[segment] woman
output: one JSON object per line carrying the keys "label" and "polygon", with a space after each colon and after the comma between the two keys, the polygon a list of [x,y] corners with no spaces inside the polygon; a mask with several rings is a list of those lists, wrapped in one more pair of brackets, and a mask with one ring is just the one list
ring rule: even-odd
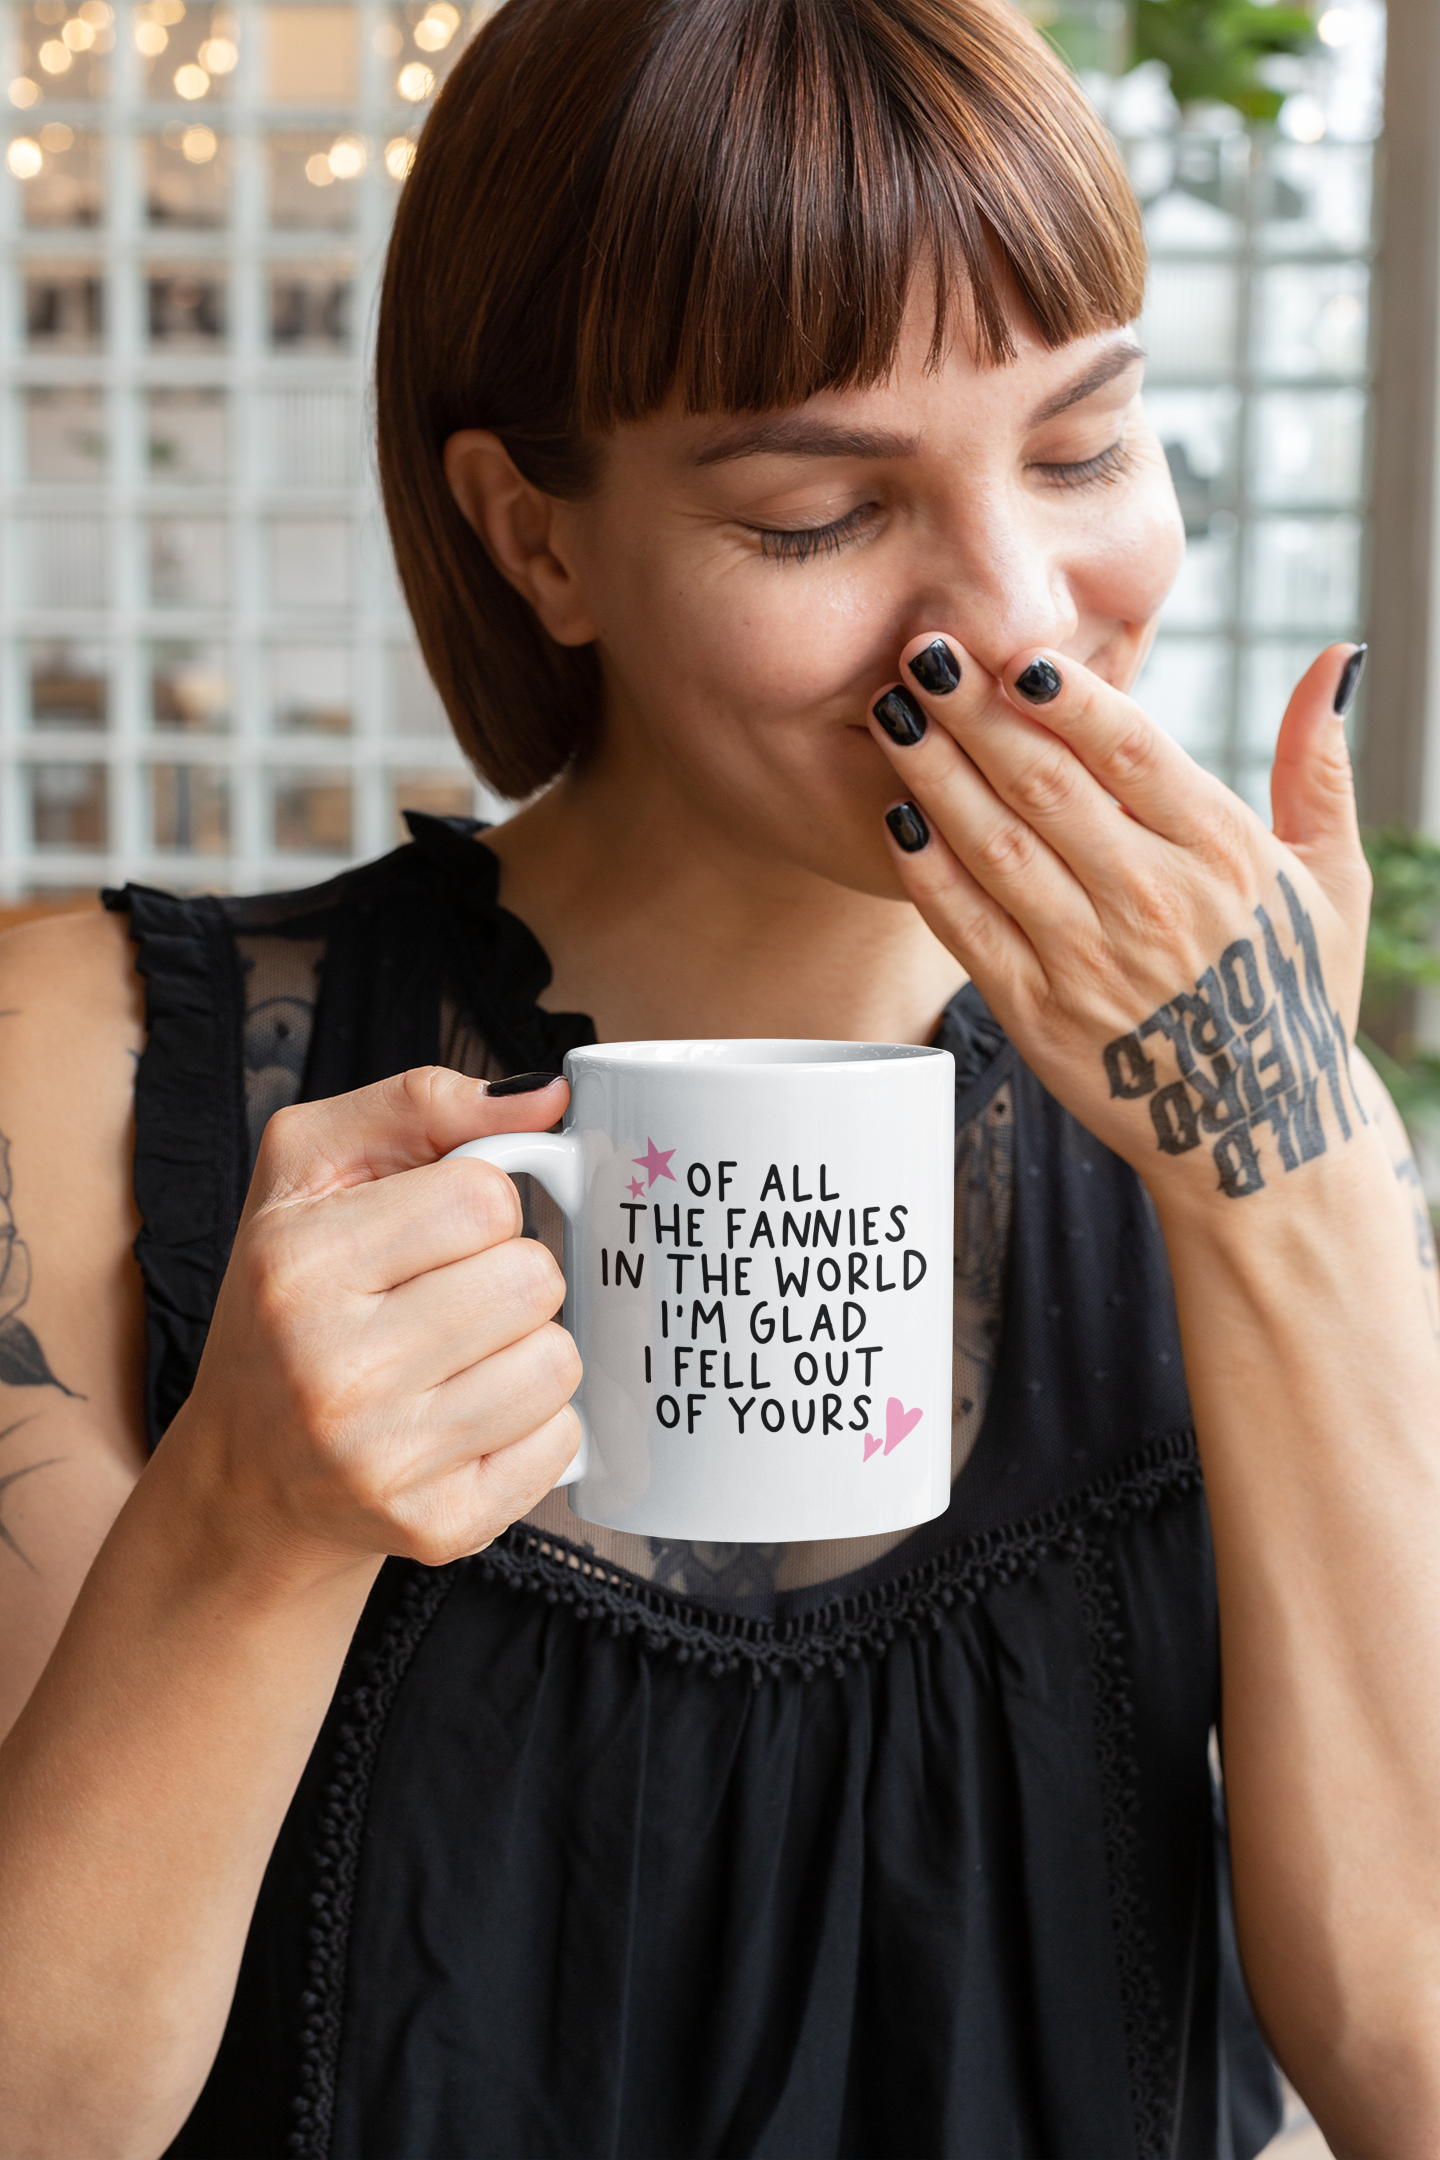
{"label": "woman", "polygon": [[[417,818],[410,847],[314,892],[220,904],[129,890],[109,914],[16,935],[4,994],[13,1225],[34,1266],[6,1337],[12,1734],[6,1748],[7,2147],[25,2155],[611,2155],[630,2160],[1253,2154],[1274,2129],[1273,2084],[1239,1977],[1208,1737],[1220,1720],[1239,1950],[1258,2021],[1343,2155],[1413,2160],[1440,2150],[1440,1365],[1398,1123],[1352,1049],[1367,899],[1341,726],[1359,655],[1332,647],[1298,687],[1279,737],[1273,836],[1127,699],[1181,549],[1163,458],[1140,410],[1138,219],[1112,152],[1060,67],[1002,0],[509,0],[457,68],[427,128],[391,244],[377,375],[381,462],[398,563],[430,667],[476,765],[526,809],[490,835]],[[577,1443],[549,1208],[483,1165],[439,1162],[463,1138],[557,1119],[563,1051],[584,1040],[685,1034],[940,1040],[958,1060],[955,1483],[950,1513],[909,1536],[780,1549],[679,1546],[591,1529],[551,1489]]]}

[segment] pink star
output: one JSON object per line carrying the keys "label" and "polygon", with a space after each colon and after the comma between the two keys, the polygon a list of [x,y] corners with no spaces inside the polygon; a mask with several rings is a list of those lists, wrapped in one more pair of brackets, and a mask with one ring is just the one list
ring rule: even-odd
{"label": "pink star", "polygon": [[661,1177],[674,1181],[674,1174],[668,1166],[675,1150],[661,1151],[647,1135],[647,1150],[644,1156],[632,1159],[637,1165],[646,1169],[650,1187]]}
{"label": "pink star", "polygon": [[640,1198],[646,1191],[645,1185],[638,1179],[629,1182],[628,1188],[634,1198]]}

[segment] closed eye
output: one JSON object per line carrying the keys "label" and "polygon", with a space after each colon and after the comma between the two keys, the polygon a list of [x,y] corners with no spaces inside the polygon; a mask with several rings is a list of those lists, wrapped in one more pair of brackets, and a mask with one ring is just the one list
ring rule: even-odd
{"label": "closed eye", "polygon": [[760,538],[762,558],[779,562],[804,561],[836,552],[850,541],[859,537],[873,517],[878,506],[871,502],[858,506],[841,518],[822,526],[794,528],[770,528],[754,525],[745,527]]}
{"label": "closed eye", "polygon": [[1111,485],[1124,477],[1132,463],[1131,455],[1122,438],[1091,459],[1068,463],[1034,463],[1029,469],[1042,475],[1050,485],[1068,488]]}

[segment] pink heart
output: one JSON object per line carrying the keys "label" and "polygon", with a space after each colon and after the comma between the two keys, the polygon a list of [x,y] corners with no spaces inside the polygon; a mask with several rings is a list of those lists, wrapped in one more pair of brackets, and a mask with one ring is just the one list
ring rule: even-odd
{"label": "pink heart", "polygon": [[878,1436],[874,1436],[867,1432],[864,1436],[863,1460],[868,1461],[873,1454],[881,1449],[883,1443]]}
{"label": "pink heart", "polygon": [[921,1419],[923,1412],[919,1407],[907,1412],[899,1399],[891,1397],[887,1400],[886,1429],[884,1451],[887,1456],[899,1444]]}

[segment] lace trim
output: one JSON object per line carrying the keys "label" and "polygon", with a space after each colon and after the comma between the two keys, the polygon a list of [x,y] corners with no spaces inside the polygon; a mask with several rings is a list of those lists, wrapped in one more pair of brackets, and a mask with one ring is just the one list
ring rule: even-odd
{"label": "lace trim", "polygon": [[340,1727],[333,1749],[333,1771],[324,1791],[311,1906],[314,1917],[308,1928],[307,1986],[302,1996],[300,2090],[291,2107],[297,2125],[287,2138],[287,2150],[305,2160],[324,2160],[330,2149],[350,1934],[364,1825],[375,1764],[396,1696],[422,1640],[465,1563],[428,1571],[414,1564],[378,1645],[365,1662],[365,1680],[341,1700],[352,1716]]}
{"label": "lace trim", "polygon": [[837,1676],[867,1653],[883,1656],[897,1636],[939,1629],[949,1608],[973,1603],[990,1588],[1028,1578],[1052,1554],[1080,1558],[1089,1524],[1120,1522],[1152,1509],[1174,1494],[1199,1490],[1203,1484],[1192,1432],[1185,1431],[1158,1440],[1105,1479],[1027,1520],[979,1535],[887,1582],[781,1622],[717,1614],[600,1563],[554,1536],[517,1524],[468,1564],[510,1587],[570,1607],[576,1618],[636,1638],[641,1648],[700,1666],[716,1677],[745,1670],[756,1686],[793,1668],[805,1681],[828,1671]]}
{"label": "lace trim", "polygon": [[1024,1522],[979,1536],[896,1579],[780,1624],[716,1615],[594,1562],[561,1542],[515,1526],[483,1554],[433,1571],[414,1566],[360,1684],[341,1700],[350,1715],[338,1730],[319,1828],[301,2037],[301,2073],[288,2149],[301,2160],[326,2160],[331,2142],[350,1933],[364,1824],[374,1770],[394,1701],[422,1640],[462,1570],[469,1567],[593,1622],[718,1676],[748,1668],[755,1685],[793,1666],[805,1680],[887,1649],[899,1635],[938,1630],[948,1609],[973,1603],[991,1587],[1027,1578],[1050,1556],[1066,1555],[1076,1564],[1096,1675],[1096,1724],[1129,2074],[1136,2115],[1139,2160],[1164,2154],[1166,2042],[1135,1869],[1137,1779],[1129,1687],[1116,1594],[1089,1532],[1101,1524],[1114,1526],[1203,1487],[1193,1434],[1185,1430],[1157,1441],[1104,1480]]}
{"label": "lace trim", "polygon": [[1109,1563],[1094,1539],[1083,1537],[1075,1560],[1075,1574],[1088,1638],[1095,1693],[1094,1723],[1109,1896],[1116,1942],[1116,1961],[1128,2081],[1134,2118],[1137,2160],[1169,2160],[1175,2080],[1175,2044],[1166,2018],[1138,1872],[1139,1802],[1133,1700],[1120,1602]]}

